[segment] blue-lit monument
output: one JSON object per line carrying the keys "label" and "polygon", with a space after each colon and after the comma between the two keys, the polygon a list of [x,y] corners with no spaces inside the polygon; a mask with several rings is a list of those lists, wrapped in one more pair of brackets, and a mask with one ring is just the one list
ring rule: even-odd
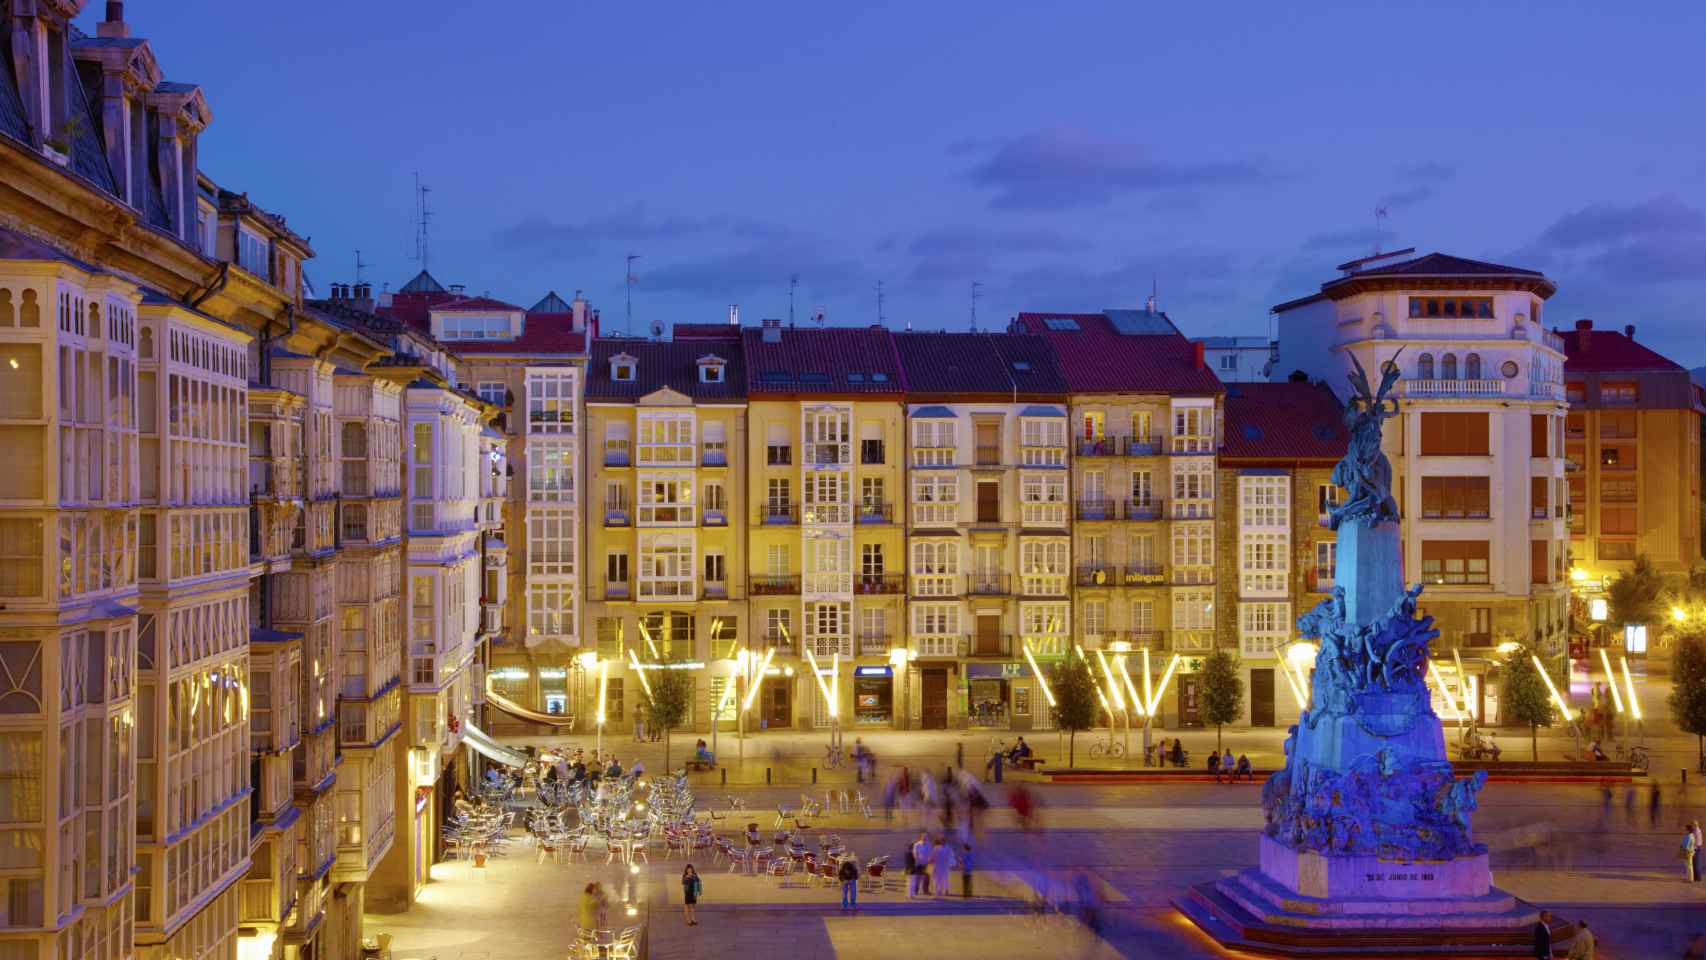
{"label": "blue-lit monument", "polygon": [[1373,956],[1402,949],[1485,955],[1520,948],[1539,910],[1493,887],[1485,846],[1475,843],[1470,821],[1487,774],[1457,779],[1446,756],[1443,731],[1424,681],[1430,642],[1439,635],[1430,618],[1415,614],[1421,586],[1404,588],[1398,513],[1392,494],[1392,466],[1381,449],[1382,423],[1397,414],[1398,402],[1389,395],[1400,375],[1393,359],[1383,364],[1377,386],[1353,357],[1352,394],[1347,408],[1348,450],[1332,477],[1349,495],[1330,515],[1330,524],[1338,533],[1338,575],[1331,595],[1297,621],[1300,634],[1318,643],[1309,703],[1285,742],[1286,762],[1264,785],[1260,866],[1194,889],[1176,902],[1181,911],[1226,945],[1311,955]]}

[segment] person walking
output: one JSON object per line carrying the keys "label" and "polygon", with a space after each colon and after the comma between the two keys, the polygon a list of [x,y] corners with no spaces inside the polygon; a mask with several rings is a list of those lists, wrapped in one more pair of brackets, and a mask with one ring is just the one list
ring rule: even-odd
{"label": "person walking", "polygon": [[945,835],[938,834],[931,852],[931,893],[937,897],[949,896],[951,887],[951,875],[954,858],[953,848],[947,843]]}
{"label": "person walking", "polygon": [[601,908],[599,892],[599,884],[595,882],[589,882],[585,886],[580,900],[578,914],[578,924],[581,930],[589,932],[599,929]]}
{"label": "person walking", "polygon": [[961,844],[960,861],[962,876],[962,897],[968,899],[972,897],[973,883],[972,879],[973,863],[973,855],[970,843],[966,842]]}
{"label": "person walking", "polygon": [[842,895],[841,909],[845,911],[857,910],[857,884],[859,873],[858,869],[851,857],[842,860],[837,876],[841,883]]}
{"label": "person walking", "polygon": [[1699,882],[1702,878],[1702,867],[1703,847],[1706,847],[1706,835],[1703,835],[1702,828],[1698,819],[1690,822],[1690,827],[1694,841],[1692,862],[1694,881]]}
{"label": "person walking", "polygon": [[1552,939],[1550,927],[1553,916],[1550,911],[1543,910],[1532,932],[1532,957],[1536,960],[1552,960]]}
{"label": "person walking", "polygon": [[1697,882],[1697,858],[1699,854],[1699,842],[1692,825],[1685,825],[1678,858],[1684,861],[1686,877],[1689,883]]}
{"label": "person walking", "polygon": [[1596,938],[1589,928],[1588,922],[1584,919],[1578,922],[1578,932],[1572,942],[1567,956],[1568,960],[1595,960],[1596,954]]}
{"label": "person walking", "polygon": [[909,877],[909,897],[914,898],[928,893],[925,870],[929,859],[930,846],[927,834],[921,832],[918,839],[907,849],[907,869]]}
{"label": "person walking", "polygon": [[696,905],[702,890],[702,882],[693,865],[689,862],[685,867],[681,878],[683,892],[684,914],[687,925],[697,925],[696,914]]}
{"label": "person walking", "polygon": [[1658,823],[1661,805],[1661,792],[1657,782],[1653,782],[1650,786],[1648,808],[1650,829],[1656,829]]}

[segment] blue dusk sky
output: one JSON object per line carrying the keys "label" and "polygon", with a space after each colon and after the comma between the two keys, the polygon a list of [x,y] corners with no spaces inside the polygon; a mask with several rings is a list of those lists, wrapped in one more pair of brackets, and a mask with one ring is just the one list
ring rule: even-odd
{"label": "blue dusk sky", "polygon": [[[634,333],[655,322],[718,321],[738,302],[745,320],[787,315],[789,275],[799,274],[799,322],[821,305],[832,325],[875,322],[879,280],[891,327],[965,328],[976,281],[980,326],[999,325],[1018,310],[1085,310],[1138,305],[1156,283],[1161,305],[1188,334],[1267,334],[1270,305],[1314,291],[1338,263],[1374,250],[1377,206],[1387,209],[1382,248],[1410,246],[1545,270],[1558,284],[1549,323],[1592,317],[1602,326],[1638,325],[1638,338],[1689,366],[1706,362],[1698,317],[1706,292],[1706,84],[1699,69],[1706,3],[1503,3],[858,3],[300,2],[131,0],[132,32],[150,39],[167,78],[202,83],[215,117],[200,146],[203,170],[285,216],[318,250],[308,272],[318,287],[352,279],[357,247],[376,286],[414,275],[414,173],[432,188],[431,272],[439,279],[527,306],[549,289],[586,292],[612,331],[623,326],[624,256],[635,252]],[[91,0],[81,25],[92,31],[104,4]]]}

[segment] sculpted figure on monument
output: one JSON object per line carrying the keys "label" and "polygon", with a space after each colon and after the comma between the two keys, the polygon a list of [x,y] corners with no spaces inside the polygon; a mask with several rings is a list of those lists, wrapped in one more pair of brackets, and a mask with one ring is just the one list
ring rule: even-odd
{"label": "sculpted figure on monument", "polygon": [[1356,371],[1348,377],[1355,391],[1346,407],[1345,420],[1350,436],[1347,454],[1335,467],[1331,479],[1348,493],[1347,500],[1330,511],[1329,526],[1336,531],[1346,519],[1371,527],[1381,523],[1398,521],[1397,505],[1391,494],[1392,466],[1381,448],[1382,422],[1397,415],[1398,403],[1387,395],[1400,376],[1395,355],[1381,366],[1382,379],[1377,389],[1371,388],[1365,370],[1355,356],[1350,356]]}

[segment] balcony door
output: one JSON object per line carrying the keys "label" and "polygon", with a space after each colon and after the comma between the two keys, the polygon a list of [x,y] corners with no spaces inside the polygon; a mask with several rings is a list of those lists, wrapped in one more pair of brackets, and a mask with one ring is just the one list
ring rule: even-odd
{"label": "balcony door", "polygon": [[976,485],[977,493],[976,520],[980,523],[1000,523],[1000,481],[990,480],[979,480]]}
{"label": "balcony door", "polygon": [[999,613],[980,613],[976,615],[975,656],[994,657],[1002,656],[1001,617]]}

